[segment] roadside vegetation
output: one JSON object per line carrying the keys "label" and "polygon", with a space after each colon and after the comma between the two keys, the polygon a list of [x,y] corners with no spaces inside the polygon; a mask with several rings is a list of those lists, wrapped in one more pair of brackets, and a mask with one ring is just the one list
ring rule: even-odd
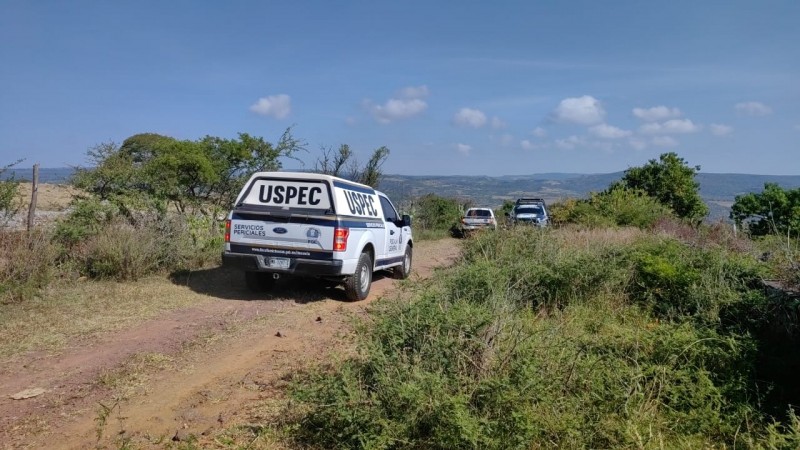
{"label": "roadside vegetation", "polygon": [[[303,444],[323,448],[711,448],[796,448],[800,443],[800,425],[791,407],[800,400],[800,392],[788,374],[798,369],[797,306],[764,290],[758,283],[768,269],[728,232],[709,230],[678,237],[667,229],[655,233],[632,228],[577,228],[572,226],[551,230],[520,228],[482,234],[466,242],[462,261],[407,301],[382,302],[359,330],[360,354],[336,367],[298,377],[291,392],[297,404],[289,408],[294,439]],[[686,231],[679,223],[673,230]]]}
{"label": "roadside vegetation", "polygon": [[[800,401],[800,390],[793,378],[800,366],[799,302],[785,290],[769,288],[763,280],[780,276],[779,266],[762,256],[768,243],[738,234],[728,225],[698,223],[703,207],[691,201],[694,169],[680,183],[688,189],[686,202],[655,195],[645,187],[619,182],[585,200],[570,200],[553,209],[560,226],[547,229],[516,227],[467,239],[462,261],[415,291],[411,298],[379,302],[358,328],[358,355],[294,378],[290,391],[292,401],[269,426],[295,445],[325,448],[793,448],[800,446],[800,425],[795,408]],[[667,154],[647,177],[664,180],[658,170],[672,171],[677,160]],[[694,206],[675,211],[674,204]]]}
{"label": "roadside vegetation", "polygon": [[[702,224],[706,210],[697,194],[696,171],[672,152],[627,173],[604,191],[551,206],[552,228],[517,227],[478,234],[464,241],[463,256],[456,265],[415,286],[402,298],[376,302],[356,328],[357,353],[292,378],[285,407],[264,423],[241,428],[230,436],[230,445],[281,441],[279,445],[330,448],[800,448],[800,423],[795,408],[800,402],[800,389],[795,378],[800,369],[800,302],[791,291],[798,286],[798,192],[767,185],[762,193],[738,197],[731,213],[740,233],[727,224]],[[231,140],[210,137],[188,142],[152,134],[132,136],[121,145],[103,144],[89,151],[95,168],[80,171],[73,182],[80,191],[66,217],[51,228],[0,232],[0,334],[18,343],[0,352],[2,357],[54,343],[36,339],[35,330],[69,326],[99,313],[115,318],[117,326],[128,322],[138,298],[149,295],[146,279],[132,286],[121,282],[217,264],[222,241],[221,219],[249,171],[280,169],[280,161],[305,147],[287,131],[276,145],[245,134]],[[415,238],[446,237],[465,207],[461,200],[430,195],[411,200],[405,209],[414,216]],[[388,150],[380,147],[362,170],[348,162],[349,146],[321,157],[317,168],[377,181]],[[104,290],[137,287],[124,305],[104,305]],[[71,287],[53,295],[53,284]],[[60,339],[96,330],[90,326]],[[18,189],[13,179],[1,189]],[[181,306],[179,299],[163,308]]]}

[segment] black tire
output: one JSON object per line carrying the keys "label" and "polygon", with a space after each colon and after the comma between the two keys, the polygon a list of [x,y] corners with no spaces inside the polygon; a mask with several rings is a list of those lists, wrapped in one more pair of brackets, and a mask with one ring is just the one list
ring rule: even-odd
{"label": "black tire", "polygon": [[263,292],[268,291],[275,285],[275,280],[271,273],[251,271],[245,271],[245,279],[248,289],[254,292]]}
{"label": "black tire", "polygon": [[393,269],[393,277],[396,279],[407,279],[410,275],[412,266],[413,254],[412,247],[407,244],[402,264],[398,266]]}
{"label": "black tire", "polygon": [[365,252],[360,255],[358,260],[355,272],[352,276],[347,277],[344,284],[347,300],[354,301],[364,300],[368,295],[371,287],[372,277],[374,267],[369,253]]}

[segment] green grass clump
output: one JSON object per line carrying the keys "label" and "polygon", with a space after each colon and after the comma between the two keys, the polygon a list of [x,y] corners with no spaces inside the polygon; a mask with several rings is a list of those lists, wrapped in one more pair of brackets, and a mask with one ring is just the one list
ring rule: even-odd
{"label": "green grass clump", "polygon": [[775,304],[753,285],[760,271],[758,263],[719,247],[689,247],[674,239],[631,230],[516,230],[484,234],[466,243],[462,262],[431,283],[410,301],[379,302],[359,333],[360,356],[300,378],[292,390],[297,405],[289,413],[297,442],[323,448],[795,448],[800,426],[790,407],[791,394],[768,399],[763,393],[776,390],[786,393],[790,383],[759,367],[771,342],[765,324],[771,323]]}

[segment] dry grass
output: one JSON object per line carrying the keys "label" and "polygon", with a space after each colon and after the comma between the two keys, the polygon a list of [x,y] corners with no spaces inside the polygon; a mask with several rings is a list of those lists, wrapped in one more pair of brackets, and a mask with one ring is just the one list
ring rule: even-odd
{"label": "dry grass", "polygon": [[[40,183],[37,198],[37,210],[50,211],[64,211],[69,205],[74,196],[81,192],[70,185],[62,184],[50,184]],[[19,186],[18,192],[21,202],[23,212],[27,212],[30,204],[32,183],[26,182],[22,182]]]}
{"label": "dry grass", "polygon": [[615,228],[587,228],[568,226],[558,229],[557,236],[563,240],[565,244],[577,248],[585,249],[590,248],[603,248],[612,245],[617,245],[621,244],[626,245],[631,244],[645,236],[646,232],[638,228],[633,227]]}
{"label": "dry grass", "polygon": [[73,339],[109,331],[118,330],[135,323],[154,318],[163,312],[211,301],[208,297],[198,295],[187,287],[177,285],[162,277],[150,277],[134,283],[119,283],[111,281],[55,282],[38,296],[28,301],[15,304],[3,305],[0,317],[0,360],[11,359],[27,351],[57,351]]}

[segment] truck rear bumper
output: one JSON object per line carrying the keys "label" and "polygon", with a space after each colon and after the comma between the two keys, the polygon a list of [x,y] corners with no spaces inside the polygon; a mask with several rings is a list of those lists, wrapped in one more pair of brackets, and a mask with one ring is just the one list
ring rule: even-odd
{"label": "truck rear bumper", "polygon": [[254,271],[287,274],[293,275],[315,277],[338,276],[349,275],[343,271],[344,265],[342,260],[323,260],[288,257],[289,263],[289,267],[286,269],[271,267],[266,264],[265,257],[261,255],[236,253],[225,251],[221,254],[224,267],[230,267],[248,271]]}

